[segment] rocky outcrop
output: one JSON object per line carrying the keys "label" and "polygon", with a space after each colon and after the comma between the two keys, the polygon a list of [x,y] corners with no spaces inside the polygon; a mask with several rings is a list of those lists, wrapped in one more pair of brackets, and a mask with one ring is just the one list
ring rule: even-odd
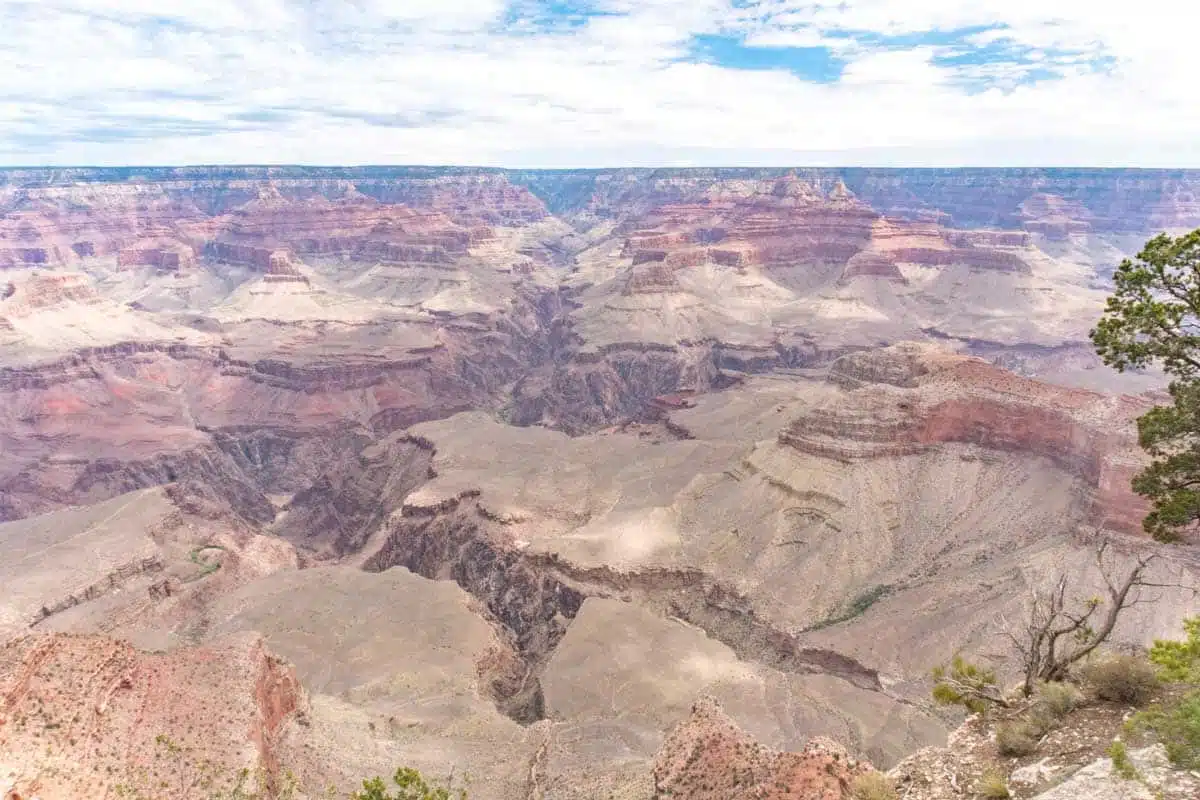
{"label": "rocky outcrop", "polygon": [[1171,765],[1162,744],[1126,743],[1128,760],[1134,771],[1133,776],[1118,774],[1109,755],[1113,741],[1129,735],[1125,725],[1130,713],[1128,706],[1092,701],[1059,721],[1055,729],[1041,739],[1033,753],[1017,757],[998,754],[995,733],[1002,720],[972,716],[949,736],[945,746],[920,749],[887,772],[899,796],[919,800],[970,800],[983,795],[982,777],[989,774],[988,786],[996,793],[1003,784],[1010,797],[1042,800],[1190,800],[1200,792],[1200,775]]}
{"label": "rocky outcrop", "polygon": [[118,253],[117,262],[119,267],[127,267],[148,266],[164,272],[175,272],[196,268],[196,254],[189,245],[179,242],[169,242],[143,241],[124,248]]}
{"label": "rocky outcrop", "polygon": [[[343,197],[349,188],[380,201],[434,209],[493,224],[531,222],[552,214],[588,213],[597,217],[644,213],[664,204],[736,197],[767,189],[802,202],[813,187],[829,193],[841,180],[849,191],[884,215],[915,219],[941,219],[955,228],[1022,229],[1022,204],[1033,195],[1054,195],[1087,209],[1093,231],[1142,233],[1200,226],[1200,173],[1193,170],[1140,170],[1073,168],[965,169],[766,169],[762,168],[565,170],[554,171],[403,167],[181,167],[128,169],[23,169],[0,172],[0,185],[17,195],[21,208],[51,208],[63,198],[104,197],[107,202],[136,206],[133,201],[163,198],[214,216],[256,198],[260,185],[272,181],[284,197]],[[143,214],[152,221],[159,210],[151,205]],[[65,247],[92,240],[78,236],[66,242]],[[147,183],[161,188],[161,194],[145,192]]]}
{"label": "rocky outcrop", "polygon": [[1174,769],[1169,762],[1165,748],[1160,745],[1131,751],[1128,755],[1129,762],[1136,771],[1136,778],[1125,777],[1118,773],[1110,758],[1098,760],[1082,768],[1054,787],[1037,795],[1033,800],[1076,800],[1083,797],[1092,800],[1173,800],[1177,798],[1194,797],[1200,790],[1200,778]]}
{"label": "rocky outcrop", "polygon": [[1073,235],[1089,233],[1092,229],[1091,212],[1077,201],[1073,202],[1057,194],[1038,193],[1030,196],[1021,205],[1022,227],[1029,232],[1041,235],[1054,240],[1063,240]]}
{"label": "rocky outcrop", "polygon": [[543,718],[542,692],[536,676],[583,604],[584,596],[552,573],[527,560],[517,548],[489,530],[489,521],[477,513],[469,497],[447,500],[432,508],[405,504],[402,515],[386,527],[384,544],[363,564],[366,571],[383,571],[399,564],[426,578],[453,580],[483,603],[492,617],[511,637],[525,669],[516,679],[494,687],[500,709],[521,723],[530,723]]}
{"label": "rocky outcrop", "polygon": [[278,534],[321,557],[340,557],[361,551],[369,538],[403,502],[412,491],[430,478],[432,453],[427,444],[404,433],[397,433],[350,456],[341,464],[330,466],[315,481],[294,496],[286,508],[286,514],[276,527]]}
{"label": "rocky outcrop", "polygon": [[1114,528],[1136,532],[1147,505],[1129,490],[1129,478],[1142,462],[1137,447],[1133,419],[1151,406],[1147,400],[1131,397],[1114,397],[1042,383],[1013,375],[976,358],[952,355],[919,345],[900,345],[882,350],[849,356],[833,364],[829,379],[851,391],[796,418],[779,436],[781,442],[803,452],[844,461],[916,454],[945,443],[967,443],[1046,458],[1084,480],[1095,489],[1094,517]]}
{"label": "rocky outcrop", "polygon": [[791,175],[777,180],[744,187],[729,197],[712,188],[703,203],[662,205],[623,224],[634,228],[625,241],[621,255],[632,259],[634,267],[647,263],[659,264],[661,268],[679,269],[713,263],[743,269],[752,264],[763,265],[783,285],[802,285],[810,279],[790,272],[820,262],[843,266],[842,283],[861,276],[905,282],[899,264],[938,267],[961,265],[983,270],[1029,272],[1021,251],[1030,244],[1027,234],[991,232],[950,232],[935,223],[883,218],[840,182],[826,192]]}
{"label": "rocky outcrop", "polygon": [[21,638],[4,645],[0,668],[0,777],[8,797],[37,797],[53,800],[105,795],[123,787],[128,792],[168,793],[180,799],[209,797],[214,789],[229,790],[238,783],[240,769],[272,788],[282,776],[274,748],[285,724],[306,706],[306,698],[290,667],[271,655],[257,635],[241,635],[210,645],[159,654],[143,653],[124,643],[101,637],[56,634]]}
{"label": "rocky outcrop", "polygon": [[853,779],[870,771],[870,766],[856,761],[836,743],[822,738],[813,739],[800,753],[783,753],[761,745],[739,728],[711,698],[702,698],[694,705],[691,716],[672,730],[659,750],[654,767],[654,798],[683,800],[725,800],[729,798],[763,798],[767,800],[850,800]]}
{"label": "rocky outcrop", "polygon": [[466,254],[468,245],[492,238],[491,225],[526,225],[545,218],[545,207],[534,195],[498,176],[447,176],[394,181],[373,179],[361,181],[252,178],[254,170],[245,170],[242,177],[229,180],[107,182],[46,185],[31,173],[7,172],[0,181],[22,179],[31,184],[0,200],[0,268],[74,265],[83,259],[115,256],[119,267],[149,266],[169,273],[195,267],[197,252],[206,252],[210,258],[267,269],[271,252],[281,245],[303,254],[375,259],[397,263],[450,263]]}
{"label": "rocky outcrop", "polygon": [[36,315],[40,310],[59,307],[71,303],[92,303],[100,298],[86,275],[73,272],[46,273],[32,274],[21,281],[9,284],[1,299],[5,301],[0,308],[0,313],[12,318],[26,318]]}

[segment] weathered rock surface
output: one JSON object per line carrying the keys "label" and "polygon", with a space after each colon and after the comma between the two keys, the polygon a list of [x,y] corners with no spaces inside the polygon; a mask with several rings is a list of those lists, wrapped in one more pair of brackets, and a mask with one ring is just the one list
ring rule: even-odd
{"label": "weathered rock surface", "polygon": [[1057,786],[1036,796],[1034,800],[1074,800],[1081,798],[1100,800],[1173,800],[1194,797],[1200,790],[1200,779],[1172,767],[1168,761],[1165,749],[1160,744],[1152,747],[1129,751],[1129,761],[1140,777],[1136,779],[1124,778],[1116,772],[1110,759],[1102,759],[1082,768]]}
{"label": "weathered rock surface", "polygon": [[978,359],[958,357],[921,345],[899,345],[893,348],[843,357],[830,368],[830,379],[853,391],[796,418],[780,436],[781,442],[802,452],[849,461],[878,457],[912,455],[943,443],[957,442],[1045,457],[1088,482],[1095,489],[1094,520],[1136,534],[1148,507],[1129,487],[1131,477],[1146,461],[1136,443],[1133,420],[1153,405],[1147,398],[1117,397],[1054,386],[1013,375]]}
{"label": "weathered rock surface", "polygon": [[203,498],[179,483],[118,496],[108,501],[0,524],[0,577],[7,589],[0,601],[0,641],[33,631],[66,630],[123,635],[152,648],[164,647],[181,641],[173,630],[184,618],[203,617],[210,602],[221,594],[279,570],[295,570],[298,561],[291,545],[277,538],[265,536],[223,504],[223,497]]}
{"label": "weathered rock surface", "polygon": [[1040,740],[1034,753],[1018,758],[999,754],[995,741],[995,720],[990,722],[974,715],[950,735],[946,746],[918,750],[887,773],[900,796],[920,800],[963,800],[982,796],[981,777],[990,775],[989,785],[1003,780],[1011,797],[1021,800],[1124,800],[1190,800],[1200,789],[1200,776],[1170,764],[1162,744],[1128,745],[1128,757],[1137,775],[1131,779],[1117,773],[1108,752],[1113,740],[1127,734],[1123,727],[1130,710],[1125,706],[1094,702],[1060,720],[1057,727]]}
{"label": "weathered rock surface", "polygon": [[3,644],[0,661],[0,782],[7,798],[39,798],[68,800],[124,792],[133,796],[210,797],[212,792],[232,789],[243,768],[253,777],[245,784],[251,789],[259,778],[272,787],[282,778],[277,750],[279,736],[290,718],[306,709],[306,698],[290,666],[270,654],[256,635],[243,635],[201,647],[162,654],[139,652],[128,644],[101,637],[57,634],[24,637]]}
{"label": "weathered rock surface", "polygon": [[738,728],[712,698],[702,698],[695,705],[689,718],[671,732],[658,755],[655,767],[655,798],[682,798],[686,800],[714,800],[737,797],[770,799],[837,800],[850,797],[851,781],[871,768],[855,762],[845,750],[829,740],[812,741],[801,753],[784,753],[762,746]]}

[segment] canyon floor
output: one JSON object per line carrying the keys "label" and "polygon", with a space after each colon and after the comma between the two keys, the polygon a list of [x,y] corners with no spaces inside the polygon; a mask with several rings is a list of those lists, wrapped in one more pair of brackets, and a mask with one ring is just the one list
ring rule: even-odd
{"label": "canyon floor", "polygon": [[[1082,598],[1104,585],[1091,554],[1105,540],[1125,563],[1153,550],[1162,584],[1200,580],[1196,542],[1158,546],[1140,531],[1145,507],[1128,482],[1143,463],[1133,419],[1164,398],[1161,374],[1117,374],[1098,362],[1088,341],[1116,266],[1152,234],[1200,228],[1200,173],[1183,171],[769,170],[514,172],[461,169],[192,168],[184,170],[0,170],[0,786],[11,798],[208,797],[241,779],[263,796],[320,797],[405,766],[466,781],[479,800],[753,796],[789,784],[782,797],[840,797],[827,778],[852,761],[888,768],[945,741],[963,720],[930,702],[928,672],[962,652],[1012,672],[1001,632],[1034,587],[1065,571]],[[1200,603],[1179,588],[1123,616],[1113,643],[1134,646],[1172,635]],[[737,788],[715,789],[684,754],[704,745],[718,764],[754,753]]]}

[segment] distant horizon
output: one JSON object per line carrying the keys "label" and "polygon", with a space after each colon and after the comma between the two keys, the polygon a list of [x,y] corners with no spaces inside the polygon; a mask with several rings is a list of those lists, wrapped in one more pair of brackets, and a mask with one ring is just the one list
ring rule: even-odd
{"label": "distant horizon", "polygon": [[1107,172],[1200,172],[1200,166],[1159,166],[1082,164],[986,165],[808,164],[748,165],[731,164],[682,164],[583,166],[504,166],[464,163],[311,163],[295,162],[261,163],[219,162],[197,163],[59,164],[0,164],[0,172],[31,172],[61,170],[89,171],[166,170],[203,170],[207,169],[256,170],[472,170],[492,172],[548,172],[685,171],[752,172],[824,171],[925,171],[929,172],[976,171],[1045,172],[1056,171]]}

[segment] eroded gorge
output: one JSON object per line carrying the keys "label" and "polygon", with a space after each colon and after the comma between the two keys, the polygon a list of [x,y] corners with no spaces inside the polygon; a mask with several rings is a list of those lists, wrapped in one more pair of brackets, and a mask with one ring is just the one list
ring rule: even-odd
{"label": "eroded gorge", "polygon": [[[0,780],[49,800],[150,780],[134,744],[154,730],[215,763],[342,789],[401,764],[470,775],[479,798],[655,798],[654,763],[668,733],[706,695],[755,741],[790,752],[823,735],[882,766],[944,739],[959,720],[928,702],[928,670],[959,652],[995,654],[997,619],[1017,609],[1027,588],[1065,564],[1083,563],[1097,536],[1110,538],[1128,559],[1157,546],[1139,530],[1144,508],[1128,481],[1144,462],[1132,420],[1163,398],[1160,375],[1114,373],[1097,360],[1088,341],[1115,265],[1156,232],[1200,228],[1200,174],[1186,171],[974,170],[696,170],[536,172],[447,169],[0,170],[0,554],[3,715],[53,717],[52,728],[0,727]],[[1117,638],[1135,644],[1171,633],[1196,600],[1180,592],[1128,615]],[[1194,542],[1157,562],[1164,575],[1195,575]],[[185,787],[190,766],[177,758],[162,768]],[[125,746],[92,747],[101,734]]]}

